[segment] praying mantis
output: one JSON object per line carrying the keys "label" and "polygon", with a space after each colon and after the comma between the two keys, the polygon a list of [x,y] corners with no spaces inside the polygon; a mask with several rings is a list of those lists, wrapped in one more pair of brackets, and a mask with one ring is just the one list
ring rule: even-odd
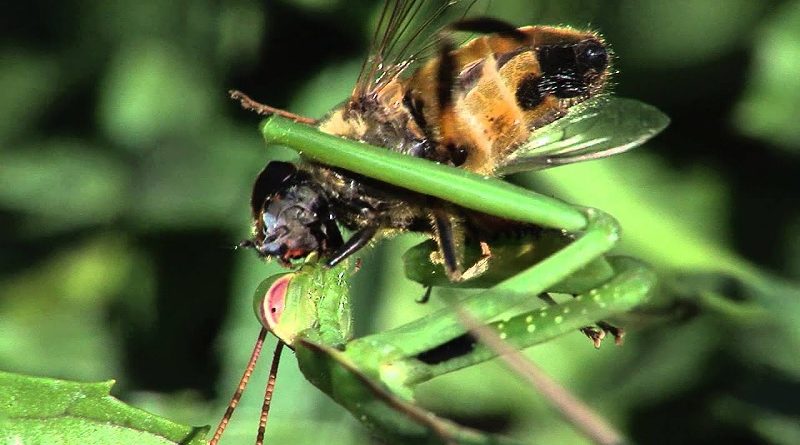
{"label": "praying mantis", "polygon": [[[414,247],[405,256],[406,276],[426,286],[464,286],[485,288],[482,292],[452,301],[452,305],[400,327],[359,338],[353,338],[348,282],[352,269],[349,260],[328,268],[312,253],[297,270],[265,279],[254,293],[254,310],[263,327],[248,367],[211,444],[217,444],[251,374],[267,332],[279,338],[256,443],[262,443],[277,364],[283,343],[294,349],[299,366],[305,377],[368,427],[372,433],[388,443],[473,444],[512,444],[514,440],[463,427],[429,412],[414,402],[414,388],[422,382],[494,358],[499,352],[478,341],[477,327],[486,328],[514,350],[526,348],[626,311],[646,301],[656,283],[656,276],[646,265],[634,259],[607,255],[620,238],[620,229],[614,218],[596,209],[576,207],[503,181],[329,135],[275,114],[262,122],[261,131],[266,141],[296,149],[308,159],[451,202],[465,208],[545,228],[530,240],[500,240],[493,244],[488,269],[474,280],[461,283],[450,283],[441,264],[431,260],[436,247],[429,242]],[[669,120],[655,108],[633,100],[601,97],[534,134],[544,150],[558,150],[566,144],[582,144],[589,150],[628,148],[642,143],[665,128]],[[521,308],[537,296],[561,292],[575,297],[567,301],[535,309]],[[613,110],[610,114],[592,112],[599,105]]]}

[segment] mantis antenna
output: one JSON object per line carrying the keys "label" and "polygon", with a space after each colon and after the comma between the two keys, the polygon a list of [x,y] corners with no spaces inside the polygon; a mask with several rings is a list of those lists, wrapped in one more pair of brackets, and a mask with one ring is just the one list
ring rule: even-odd
{"label": "mantis antenna", "polygon": [[[236,390],[231,398],[225,413],[215,431],[213,438],[209,441],[209,445],[217,445],[233,414],[240,401],[244,391],[251,377],[262,350],[265,339],[268,331],[263,327],[260,331],[247,365],[238,385]],[[284,343],[279,340],[274,351],[273,359],[265,392],[264,401],[262,405],[261,413],[256,441],[256,445],[263,445],[263,440],[266,428],[269,410],[276,380],[280,358]]]}
{"label": "mantis antenna", "polygon": [[[262,406],[258,430],[257,434],[256,445],[262,445],[267,423],[268,415],[274,390],[280,358],[284,343],[280,340],[278,340],[274,352],[268,380],[266,387],[264,399]],[[262,327],[262,332],[265,330]]]}

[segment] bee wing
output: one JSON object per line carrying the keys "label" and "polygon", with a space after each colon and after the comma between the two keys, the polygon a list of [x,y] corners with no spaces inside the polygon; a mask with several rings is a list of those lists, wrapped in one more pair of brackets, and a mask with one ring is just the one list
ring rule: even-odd
{"label": "bee wing", "polygon": [[379,89],[416,62],[425,58],[433,52],[440,37],[439,31],[454,17],[465,16],[472,7],[485,0],[386,0],[373,36],[368,55],[364,62],[351,97],[358,100]]}
{"label": "bee wing", "polygon": [[554,122],[532,132],[530,138],[503,161],[495,172],[500,176],[516,172],[538,170],[583,161],[603,158],[627,151],[645,142],[663,130],[669,124],[669,118],[655,107],[635,100],[610,96],[601,96],[588,100],[581,104],[573,106],[567,114]]}

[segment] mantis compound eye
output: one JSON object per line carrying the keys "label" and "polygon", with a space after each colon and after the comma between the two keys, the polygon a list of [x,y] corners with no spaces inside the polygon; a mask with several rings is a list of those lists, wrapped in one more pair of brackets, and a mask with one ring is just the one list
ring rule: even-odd
{"label": "mantis compound eye", "polygon": [[260,324],[289,346],[293,347],[296,335],[313,324],[315,319],[303,313],[309,309],[303,304],[302,296],[304,287],[302,278],[303,272],[291,272],[272,276],[261,282],[253,298],[253,308]]}
{"label": "mantis compound eye", "polygon": [[258,288],[254,296],[254,309],[257,317],[262,325],[270,331],[277,335],[276,330],[278,327],[284,312],[285,304],[290,282],[295,274],[289,273],[274,276],[264,280]]}

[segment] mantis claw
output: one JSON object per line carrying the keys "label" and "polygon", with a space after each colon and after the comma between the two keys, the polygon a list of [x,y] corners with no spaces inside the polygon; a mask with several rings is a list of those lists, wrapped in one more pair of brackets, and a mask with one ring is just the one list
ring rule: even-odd
{"label": "mantis claw", "polygon": [[599,349],[606,335],[606,331],[602,329],[595,326],[587,326],[580,328],[580,331],[590,339],[596,349]]}
{"label": "mantis claw", "polygon": [[619,327],[615,326],[603,321],[597,322],[597,326],[601,328],[605,332],[610,334],[614,336],[615,345],[619,346],[622,345],[625,333],[624,329]]}
{"label": "mantis claw", "polygon": [[590,339],[593,343],[595,348],[599,349],[603,341],[607,334],[611,334],[614,338],[615,345],[618,346],[622,345],[625,332],[623,328],[620,328],[603,321],[598,321],[595,326],[587,326],[580,328],[580,331]]}

